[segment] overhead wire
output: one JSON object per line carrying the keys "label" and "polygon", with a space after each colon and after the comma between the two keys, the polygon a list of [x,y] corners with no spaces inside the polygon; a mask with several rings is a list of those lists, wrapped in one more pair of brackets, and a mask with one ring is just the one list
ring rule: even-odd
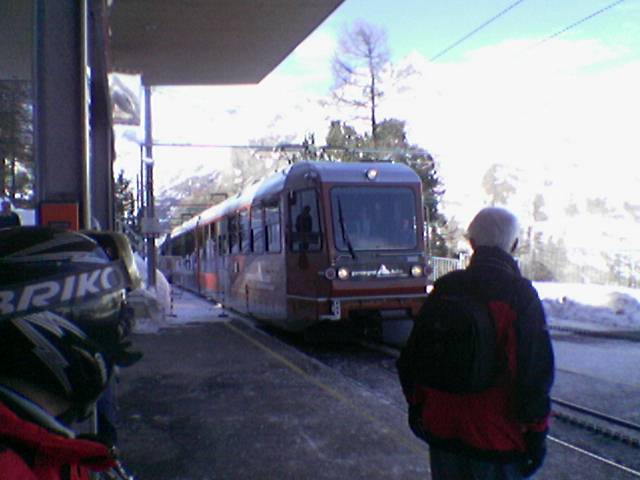
{"label": "overhead wire", "polygon": [[441,51],[430,59],[430,61],[434,61],[448,52],[490,24],[510,11],[525,0],[517,0],[491,18],[484,22],[473,30],[462,37]]}
{"label": "overhead wire", "polygon": [[530,48],[534,48],[539,46],[551,40],[585,22],[599,15],[623,2],[625,0],[617,0],[613,2],[571,24],[541,40],[530,47]]}
{"label": "overhead wire", "polygon": [[[510,11],[525,0],[517,0],[495,15],[471,31],[430,58],[430,61],[434,61],[447,53],[451,50],[459,45]],[[626,0],[617,0],[576,21],[536,43],[529,48],[534,48],[551,40],[561,35],[587,21],[611,9],[625,1]]]}

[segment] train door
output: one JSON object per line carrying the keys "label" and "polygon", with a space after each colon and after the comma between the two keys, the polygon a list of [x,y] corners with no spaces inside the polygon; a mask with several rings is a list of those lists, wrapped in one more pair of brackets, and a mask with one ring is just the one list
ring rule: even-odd
{"label": "train door", "polygon": [[288,196],[287,253],[287,290],[289,301],[289,311],[295,320],[314,320],[317,316],[317,295],[318,271],[324,271],[325,266],[321,230],[320,211],[318,203],[318,192],[314,189],[302,189],[291,192]]}
{"label": "train door", "polygon": [[237,263],[234,271],[236,276],[235,283],[237,288],[242,292],[243,298],[238,307],[241,312],[249,313],[250,294],[249,285],[250,272],[249,267],[251,262],[250,261],[252,257],[251,252],[252,247],[251,242],[250,213],[249,209],[244,209],[239,212],[238,217],[239,247],[239,254],[237,257]]}
{"label": "train door", "polygon": [[228,219],[224,217],[217,223],[218,227],[218,262],[216,263],[219,285],[219,291],[216,300],[226,307],[229,306],[228,298],[229,286],[229,265],[230,257]]}
{"label": "train door", "polygon": [[240,270],[239,257],[241,249],[239,222],[239,215],[236,213],[230,215],[227,222],[228,226],[229,246],[229,254],[227,258],[227,276],[228,282],[226,292],[226,299],[231,309],[240,310],[244,301],[244,295],[238,284],[239,274]]}
{"label": "train door", "polygon": [[209,223],[203,226],[204,232],[204,242],[203,247],[201,250],[201,269],[200,276],[201,294],[208,296],[212,296],[215,290],[215,276],[214,272],[215,252],[216,239],[215,230],[215,226],[213,223]]}
{"label": "train door", "polygon": [[196,257],[197,253],[196,246],[196,237],[195,230],[191,230],[186,236],[186,242],[187,246],[186,250],[187,254],[185,261],[186,267],[186,274],[187,280],[186,284],[188,288],[192,291],[197,291],[195,271],[196,273]]}
{"label": "train door", "polygon": [[204,268],[203,262],[204,260],[204,251],[205,237],[204,226],[197,223],[195,230],[195,240],[194,263],[194,280],[195,284],[194,286],[195,290],[198,294],[202,294],[202,279]]}
{"label": "train door", "polygon": [[267,318],[279,321],[286,320],[287,316],[286,285],[286,249],[283,245],[283,221],[284,213],[281,207],[281,200],[279,194],[263,200],[264,216],[264,239],[265,251],[262,257],[261,272],[260,276],[264,281],[263,286],[265,290],[264,312]]}

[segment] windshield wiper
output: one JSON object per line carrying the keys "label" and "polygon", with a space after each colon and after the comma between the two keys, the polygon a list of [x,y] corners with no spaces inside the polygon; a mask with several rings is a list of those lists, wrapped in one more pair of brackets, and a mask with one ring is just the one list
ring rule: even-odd
{"label": "windshield wiper", "polygon": [[351,255],[354,260],[357,259],[355,253],[347,232],[344,221],[340,197],[337,197],[338,209],[339,223],[341,230],[342,240],[346,245]]}

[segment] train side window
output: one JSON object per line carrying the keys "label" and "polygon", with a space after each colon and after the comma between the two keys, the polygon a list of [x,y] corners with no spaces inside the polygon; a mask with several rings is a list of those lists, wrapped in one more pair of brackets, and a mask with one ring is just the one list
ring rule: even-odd
{"label": "train side window", "polygon": [[281,231],[280,208],[277,202],[265,204],[265,230],[267,251],[273,253],[281,252]]}
{"label": "train side window", "polygon": [[206,247],[207,254],[206,252],[207,257],[211,259],[215,256],[216,250],[216,241],[217,239],[215,229],[215,225],[216,224],[212,223],[207,226],[207,238]]}
{"label": "train side window", "polygon": [[195,253],[196,247],[196,242],[195,235],[193,231],[190,231],[185,237],[186,251],[186,255],[191,256]]}
{"label": "train side window", "polygon": [[311,251],[318,251],[322,249],[320,220],[317,197],[317,192],[311,189],[294,192],[296,201],[290,202],[289,209],[289,217],[291,222],[290,229],[290,248],[292,252]]}
{"label": "train side window", "polygon": [[240,249],[240,242],[238,224],[238,219],[237,214],[228,218],[228,227],[229,249],[229,253],[239,253]]}
{"label": "train side window", "polygon": [[185,249],[184,253],[185,261],[185,265],[188,270],[192,270],[195,268],[196,254],[196,236],[194,231],[189,231],[185,236]]}
{"label": "train side window", "polygon": [[207,230],[206,226],[198,226],[196,229],[196,239],[198,252],[198,257],[202,259],[206,259],[206,251],[205,247],[207,238]]}
{"label": "train side window", "polygon": [[240,212],[239,219],[239,228],[240,232],[239,239],[240,246],[239,248],[241,252],[246,254],[251,252],[251,238],[250,221],[249,210],[244,210]]}
{"label": "train side window", "polygon": [[257,254],[265,253],[265,233],[263,217],[263,208],[259,205],[251,207],[251,224],[252,238],[253,252]]}
{"label": "train side window", "polygon": [[227,228],[228,226],[226,220],[223,220],[217,223],[218,227],[218,253],[221,257],[228,253],[227,236]]}
{"label": "train side window", "polygon": [[183,234],[179,237],[178,242],[178,247],[177,251],[179,256],[183,257],[187,255],[187,244],[186,240],[187,236],[186,234]]}

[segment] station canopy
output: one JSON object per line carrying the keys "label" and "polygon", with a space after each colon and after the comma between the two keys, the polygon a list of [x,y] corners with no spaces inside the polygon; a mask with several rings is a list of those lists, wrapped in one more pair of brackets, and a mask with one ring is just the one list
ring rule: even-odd
{"label": "station canopy", "polygon": [[[344,1],[342,0],[108,0],[108,26],[110,34],[109,60],[112,71],[142,75],[145,85],[221,85],[258,83],[283,60]],[[32,72],[33,34],[33,18],[37,0],[0,1],[0,80],[12,79],[29,80]]]}
{"label": "station canopy", "polygon": [[110,11],[111,45],[111,62],[113,70],[142,74],[144,85],[220,85],[258,83],[281,62],[320,24],[341,4],[341,0],[113,0]]}

